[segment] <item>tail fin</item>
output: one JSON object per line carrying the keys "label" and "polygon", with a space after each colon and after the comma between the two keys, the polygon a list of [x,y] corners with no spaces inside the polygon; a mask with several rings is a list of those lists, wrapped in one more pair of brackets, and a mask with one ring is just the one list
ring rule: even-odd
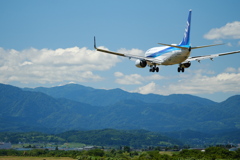
{"label": "tail fin", "polygon": [[191,20],[191,16],[192,10],[189,10],[189,13],[186,27],[183,39],[180,43],[179,45],[190,45],[190,34]]}

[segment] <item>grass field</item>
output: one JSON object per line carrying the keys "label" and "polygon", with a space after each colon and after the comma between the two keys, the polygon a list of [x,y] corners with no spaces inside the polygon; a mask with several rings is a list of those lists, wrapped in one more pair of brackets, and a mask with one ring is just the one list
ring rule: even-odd
{"label": "grass field", "polygon": [[0,156],[0,160],[73,160],[73,158],[65,157],[24,157],[10,156]]}
{"label": "grass field", "polygon": [[174,154],[178,154],[180,152],[167,151],[160,151],[159,153],[163,155],[164,154],[171,156]]}

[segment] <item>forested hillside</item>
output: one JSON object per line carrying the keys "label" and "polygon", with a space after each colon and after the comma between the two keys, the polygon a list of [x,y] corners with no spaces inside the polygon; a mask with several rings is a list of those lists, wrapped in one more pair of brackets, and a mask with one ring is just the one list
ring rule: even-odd
{"label": "forested hillside", "polygon": [[95,89],[90,87],[86,87],[81,85],[75,84],[67,84],[69,85],[60,86],[49,88],[40,87],[32,89],[30,88],[24,88],[24,90],[30,91],[41,92],[46,94],[55,98],[64,98],[93,105],[102,106],[113,105],[119,102],[126,100],[131,100],[143,102],[148,103],[152,103],[157,104],[155,103],[168,104],[181,104],[186,105],[201,106],[217,104],[217,103],[210,100],[190,95],[184,94],[175,94],[167,96],[158,95],[154,94],[149,94],[145,95],[137,93],[131,93],[124,91],[120,89],[105,90],[103,89]]}
{"label": "forested hillside", "polygon": [[100,90],[73,84],[64,86],[49,88],[23,89],[8,85],[0,84],[0,131],[38,131],[50,133],[58,133],[70,130],[92,130],[109,128],[118,129],[143,129],[158,132],[171,132],[189,130],[205,133],[221,133],[225,131],[234,131],[240,129],[240,96],[238,95],[231,97],[224,102],[218,103],[198,97],[190,95],[175,95],[165,96],[149,94],[145,95],[134,93],[129,93],[119,89],[109,90]]}

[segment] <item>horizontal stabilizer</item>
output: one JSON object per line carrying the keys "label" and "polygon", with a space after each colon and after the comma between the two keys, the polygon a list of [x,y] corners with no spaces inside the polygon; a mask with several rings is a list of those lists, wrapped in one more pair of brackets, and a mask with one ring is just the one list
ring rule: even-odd
{"label": "horizontal stabilizer", "polygon": [[169,44],[157,43],[161,45],[173,47],[181,49],[190,49],[187,47],[185,47],[174,45]]}
{"label": "horizontal stabilizer", "polygon": [[223,45],[223,42],[222,44],[218,44],[208,45],[203,46],[191,47],[191,49],[195,49],[208,47],[220,45]]}

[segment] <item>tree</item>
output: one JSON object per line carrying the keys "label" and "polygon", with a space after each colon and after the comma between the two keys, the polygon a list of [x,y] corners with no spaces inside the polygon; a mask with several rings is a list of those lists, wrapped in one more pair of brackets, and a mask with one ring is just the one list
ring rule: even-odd
{"label": "tree", "polygon": [[225,158],[232,158],[234,153],[235,152],[228,151],[227,149],[220,147],[210,147],[205,150],[205,154],[206,156],[211,158],[213,159],[220,158],[218,159]]}
{"label": "tree", "polygon": [[201,159],[204,155],[203,154],[200,150],[191,150],[186,149],[182,150],[179,154],[178,156],[177,154],[177,157],[186,158],[197,158]]}
{"label": "tree", "polygon": [[87,155],[92,156],[96,156],[103,157],[105,153],[104,152],[103,150],[99,149],[95,149],[87,151]]}
{"label": "tree", "polygon": [[130,148],[129,146],[124,146],[124,147],[123,151],[126,152],[128,152],[129,153],[131,149]]}
{"label": "tree", "polygon": [[240,149],[238,149],[235,153],[234,157],[232,158],[236,159],[240,159]]}

